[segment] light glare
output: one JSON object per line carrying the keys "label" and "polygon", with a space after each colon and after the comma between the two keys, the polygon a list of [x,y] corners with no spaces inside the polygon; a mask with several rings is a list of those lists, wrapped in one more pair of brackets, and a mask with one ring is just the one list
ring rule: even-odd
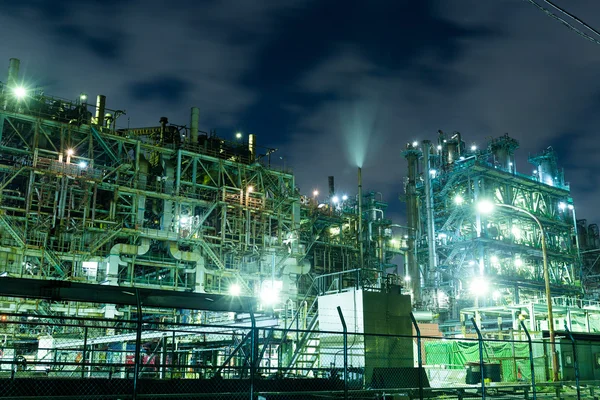
{"label": "light glare", "polygon": [[483,277],[479,277],[477,278],[476,278],[471,282],[470,289],[473,295],[477,297],[481,296],[487,293],[489,288],[489,284]]}
{"label": "light glare", "polygon": [[480,213],[487,214],[491,213],[494,209],[494,203],[488,200],[481,200],[483,201],[479,201],[477,205],[477,209]]}
{"label": "light glare", "polygon": [[27,94],[27,92],[25,88],[21,86],[20,86],[13,88],[13,92],[15,96],[17,99],[21,99],[25,97]]}
{"label": "light glare", "polygon": [[241,287],[239,284],[235,283],[234,283],[229,286],[229,290],[228,291],[231,296],[239,296],[241,293]]}

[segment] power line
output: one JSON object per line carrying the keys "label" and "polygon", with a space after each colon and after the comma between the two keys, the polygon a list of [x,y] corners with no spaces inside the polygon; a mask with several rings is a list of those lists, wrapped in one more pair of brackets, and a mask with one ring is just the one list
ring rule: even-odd
{"label": "power line", "polygon": [[[567,21],[536,2],[537,1],[531,0],[525,0],[532,4],[542,11],[550,17],[559,21],[569,29],[573,31],[577,34],[588,40],[600,45],[600,40],[597,39],[578,29],[572,25]],[[548,0],[543,0],[543,1],[566,15],[567,15],[588,29],[600,36],[600,32],[599,32],[578,18],[559,7]]]}

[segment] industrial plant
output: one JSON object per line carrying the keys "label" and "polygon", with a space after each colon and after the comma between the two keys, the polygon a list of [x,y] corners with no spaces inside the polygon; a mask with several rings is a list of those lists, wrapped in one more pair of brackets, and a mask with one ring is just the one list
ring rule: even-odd
{"label": "industrial plant", "polygon": [[[474,340],[478,333],[495,340],[522,340],[524,332],[541,342],[531,350],[532,372],[539,380],[574,379],[564,332],[579,333],[592,346],[593,334],[600,332],[597,261],[600,257],[598,226],[576,218],[576,205],[552,147],[529,156],[530,165],[517,169],[518,140],[505,133],[478,147],[458,132],[438,132],[433,140],[416,141],[397,151],[399,163],[407,161],[407,179],[396,186],[406,209],[406,222],[389,220],[383,196],[363,180],[360,167],[356,172],[356,187],[346,192],[338,190],[331,175],[326,193],[298,191],[294,174],[275,163],[276,150],[261,142],[260,134],[229,134],[223,137],[202,128],[201,110],[192,106],[189,121],[172,122],[158,114],[156,127],[122,127],[124,111],[110,109],[111,98],[80,93],[74,101],[53,97],[29,86],[19,70],[20,60],[10,59],[7,82],[0,84],[0,367],[0,380],[12,381],[20,377],[61,382],[96,378],[119,382],[134,379],[205,381],[217,377],[230,381],[261,377],[315,382],[330,390],[343,390],[331,377],[344,375],[344,391],[390,388],[381,374],[424,368],[407,379],[404,388],[428,387],[430,397],[455,385],[478,389],[488,378],[471,381],[467,364],[452,360],[456,352],[432,339]],[[528,363],[513,346],[512,356],[498,361],[502,373],[489,380],[518,387]],[[595,380],[600,359],[580,359],[577,379]],[[13,382],[7,397],[33,395]],[[431,344],[415,340],[418,331],[431,338]]]}

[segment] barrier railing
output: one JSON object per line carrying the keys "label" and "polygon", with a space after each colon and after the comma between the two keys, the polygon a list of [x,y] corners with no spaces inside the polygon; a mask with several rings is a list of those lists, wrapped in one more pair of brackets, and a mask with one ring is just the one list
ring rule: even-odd
{"label": "barrier railing", "polygon": [[[297,349],[293,337],[303,337],[307,330],[292,330],[266,325],[259,316],[220,325],[184,324],[158,319],[134,309],[129,319],[84,318],[34,314],[3,314],[0,319],[0,397],[4,399],[40,398],[65,399],[91,398],[130,399],[206,398],[215,399],[343,399],[504,398],[593,398],[599,389],[600,343],[569,331],[557,336],[557,348],[560,354],[560,381],[550,381],[553,375],[548,339],[531,338],[524,325],[507,340],[491,339],[484,329],[476,335],[454,338],[423,335],[432,330],[412,319],[415,335],[354,333],[355,317],[332,309],[339,327],[336,331],[322,331],[300,352],[303,358],[288,372],[289,361]],[[395,324],[411,327],[411,321],[396,320]]]}

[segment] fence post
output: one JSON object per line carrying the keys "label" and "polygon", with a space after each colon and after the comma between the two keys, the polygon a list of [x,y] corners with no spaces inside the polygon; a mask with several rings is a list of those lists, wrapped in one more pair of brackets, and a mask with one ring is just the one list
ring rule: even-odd
{"label": "fence post", "polygon": [[521,326],[525,333],[528,341],[529,357],[530,361],[531,377],[532,392],[533,400],[537,399],[536,387],[535,378],[535,373],[533,353],[532,342],[531,337],[525,325],[523,320],[520,321]]}
{"label": "fence post", "polygon": [[480,367],[480,376],[482,395],[482,399],[485,399],[485,380],[483,354],[483,339],[479,328],[476,323],[475,318],[471,317],[471,321],[476,331],[478,338],[479,351]]}
{"label": "fence post", "polygon": [[251,341],[250,362],[250,400],[254,400],[255,385],[255,381],[256,345],[257,344],[256,337],[256,322],[254,312],[253,310],[250,310],[251,324],[251,330],[250,337]]}
{"label": "fence post", "polygon": [[87,350],[88,330],[88,326],[84,327],[84,340],[82,353],[81,366],[81,378],[83,379],[85,376],[85,363],[87,354]]}
{"label": "fence post", "polygon": [[575,340],[571,332],[568,327],[567,323],[565,320],[564,326],[565,330],[567,333],[572,343],[573,353],[573,361],[575,376],[577,395],[577,399],[580,400],[581,398],[580,384],[579,371],[577,354],[577,350]]}
{"label": "fence post", "polygon": [[141,301],[139,294],[139,289],[136,289],[135,291],[138,319],[137,317],[136,338],[135,347],[134,366],[133,389],[132,399],[135,400],[137,399],[138,389],[138,377],[140,369],[141,342],[142,330],[142,322],[143,324]]}
{"label": "fence post", "polygon": [[337,310],[342,324],[343,332],[343,353],[344,375],[344,399],[348,399],[348,363],[347,328],[345,320],[340,306],[337,306]]}
{"label": "fence post", "polygon": [[420,329],[415,318],[413,313],[410,311],[410,317],[416,332],[417,336],[417,347],[418,351],[417,355],[418,365],[418,374],[419,396],[419,400],[423,400],[424,396],[423,392],[422,373],[422,363],[421,336]]}

